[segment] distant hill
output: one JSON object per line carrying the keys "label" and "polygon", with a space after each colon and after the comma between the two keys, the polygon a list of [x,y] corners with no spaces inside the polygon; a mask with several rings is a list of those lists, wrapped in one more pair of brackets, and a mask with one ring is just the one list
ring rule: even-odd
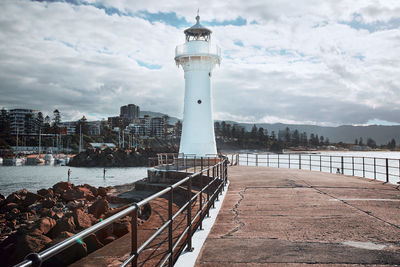
{"label": "distant hill", "polygon": [[[400,142],[400,126],[384,126],[380,125],[360,126],[345,125],[336,127],[331,127],[312,125],[307,125],[285,124],[279,123],[271,124],[261,123],[256,123],[256,127],[262,127],[270,133],[274,130],[276,134],[280,130],[285,130],[287,126],[292,130],[297,129],[300,133],[305,132],[309,135],[312,133],[329,138],[330,142],[335,142],[354,143],[355,139],[363,138],[363,142],[366,143],[367,139],[370,138],[374,139],[378,145],[383,144],[387,144],[393,137],[398,145]],[[250,123],[238,123],[238,125],[245,127],[249,132],[254,124]]]}
{"label": "distant hill", "polygon": [[[363,142],[366,143],[367,139],[370,138],[374,139],[377,145],[386,144],[393,138],[395,139],[397,144],[400,144],[400,126],[385,126],[381,125],[359,126],[345,125],[334,127],[311,125],[291,124],[273,123],[275,124],[262,123],[239,123],[232,121],[224,121],[232,125],[237,124],[243,127],[248,131],[250,131],[254,124],[258,127],[262,127],[268,131],[270,135],[273,130],[276,134],[281,130],[285,130],[288,126],[293,132],[296,128],[301,133],[306,132],[308,136],[312,133],[320,136],[324,136],[324,138],[329,138],[330,142],[335,142],[354,143],[355,139],[363,138]],[[141,111],[141,116],[148,115],[152,117],[161,117],[166,114],[158,112],[146,111]],[[171,116],[168,123],[174,125],[179,119]]]}

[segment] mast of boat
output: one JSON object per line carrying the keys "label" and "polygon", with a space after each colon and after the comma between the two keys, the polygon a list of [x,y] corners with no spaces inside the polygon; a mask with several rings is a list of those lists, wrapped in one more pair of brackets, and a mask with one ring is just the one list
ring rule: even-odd
{"label": "mast of boat", "polygon": [[82,138],[82,134],[81,123],[80,125],[80,132],[79,147],[79,154],[81,152]]}
{"label": "mast of boat", "polygon": [[122,148],[126,147],[125,146],[125,142],[124,137],[125,133],[124,135],[124,128],[122,131]]}
{"label": "mast of boat", "polygon": [[39,139],[38,154],[38,158],[40,158],[41,150],[41,128],[39,128]]}
{"label": "mast of boat", "polygon": [[18,145],[19,145],[18,141],[19,137],[18,138],[19,134],[19,129],[17,124],[17,128],[16,143],[16,149],[18,153]]}

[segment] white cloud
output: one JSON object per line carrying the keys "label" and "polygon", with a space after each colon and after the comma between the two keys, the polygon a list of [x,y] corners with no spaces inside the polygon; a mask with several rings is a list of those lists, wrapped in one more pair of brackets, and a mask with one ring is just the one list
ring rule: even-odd
{"label": "white cloud", "polygon": [[[198,6],[202,20],[217,21],[235,20],[239,17],[247,19],[247,24],[242,26],[227,25],[210,27],[213,31],[212,39],[222,47],[224,57],[220,68],[216,68],[213,78],[215,118],[251,122],[279,122],[322,124],[360,124],[378,120],[383,121],[400,122],[400,79],[398,75],[400,68],[399,54],[400,28],[392,26],[369,29],[378,23],[384,25],[400,19],[400,4],[396,1],[322,1],[312,0],[299,2],[287,1],[231,1],[228,6],[222,1],[175,2],[145,1],[96,1],[107,8],[114,8],[129,14],[145,10],[151,13],[172,12],[192,22]],[[183,28],[177,28],[161,21],[152,23],[141,17],[106,14],[105,10],[91,5],[73,5],[66,3],[46,3],[4,0],[0,4],[4,15],[0,19],[0,84],[1,96],[0,105],[10,108],[17,107],[30,107],[49,112],[57,108],[64,114],[64,118],[76,119],[84,114],[91,119],[119,114],[119,106],[129,103],[138,104],[142,110],[158,111],[181,117],[184,85],[183,71],[176,68],[173,58],[175,46],[184,41]],[[359,27],[353,22],[356,13],[362,19],[363,27]],[[137,63],[160,66],[160,69],[150,69]]]}

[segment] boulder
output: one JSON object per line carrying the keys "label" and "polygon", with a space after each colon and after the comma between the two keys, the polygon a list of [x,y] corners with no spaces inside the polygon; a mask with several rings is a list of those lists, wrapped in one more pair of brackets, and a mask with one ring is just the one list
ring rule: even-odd
{"label": "boulder", "polygon": [[8,203],[1,208],[0,213],[4,213],[3,214],[12,210],[15,208],[18,208],[19,207],[18,204],[11,202],[12,203]]}
{"label": "boulder", "polygon": [[95,197],[98,195],[98,189],[95,187],[88,184],[85,184],[82,186],[90,190]]}
{"label": "boulder", "polygon": [[74,222],[74,218],[72,216],[70,217],[64,217],[56,223],[56,225],[48,234],[50,237],[55,238],[59,237],[62,232],[75,232],[76,228],[76,226]]}
{"label": "boulder", "polygon": [[85,186],[79,186],[81,187],[77,187],[77,190],[83,193],[83,198],[88,200],[91,201],[95,199],[96,199],[97,191],[98,190],[94,187],[91,187],[89,188]]}
{"label": "boulder", "polygon": [[84,197],[84,193],[82,191],[75,189],[69,189],[61,193],[61,198],[65,201],[67,202],[72,201],[83,198]]}
{"label": "boulder", "polygon": [[0,193],[0,200],[4,200],[5,198],[5,196]]}
{"label": "boulder", "polygon": [[35,232],[27,235],[23,233],[12,235],[2,242],[0,246],[0,257],[2,260],[1,262],[2,266],[11,266],[23,261],[24,257],[28,254],[34,252],[38,252],[46,247],[52,240],[48,237],[44,235]]}
{"label": "boulder", "polygon": [[113,223],[113,234],[118,237],[121,237],[130,232],[131,226],[130,219],[129,221],[128,217],[125,217]]}
{"label": "boulder", "polygon": [[50,232],[56,225],[57,224],[55,220],[51,218],[47,217],[43,218],[41,218],[37,223],[36,229],[38,229],[39,230],[41,234],[46,234]]}
{"label": "boulder", "polygon": [[110,243],[117,239],[117,238],[119,238],[114,235],[110,235],[103,239],[103,244],[105,245]]}
{"label": "boulder", "polygon": [[107,188],[103,187],[99,187],[97,190],[98,195],[103,197],[107,196],[108,190]]}
{"label": "boulder", "polygon": [[92,214],[97,218],[99,218],[109,210],[109,204],[107,200],[105,199],[98,199],[88,208],[88,212],[91,214]]}
{"label": "boulder", "polygon": [[118,208],[116,208],[109,210],[106,214],[105,212],[104,218],[106,218],[110,217],[119,212],[131,206],[132,205],[128,204],[123,206],[122,206]]}
{"label": "boulder", "polygon": [[[87,248],[86,244],[82,241],[78,241],[77,243],[66,249],[61,253],[59,253],[53,257],[43,263],[42,266],[46,267],[47,266],[67,266],[80,259],[86,256],[87,256]],[[65,239],[70,237],[74,235],[73,233],[66,231],[60,233],[58,238],[48,245],[50,246],[54,245]]]}
{"label": "boulder", "polygon": [[41,203],[43,208],[47,208],[49,209],[55,206],[56,204],[56,200],[48,198],[47,199],[43,199],[39,202]]}
{"label": "boulder", "polygon": [[20,203],[22,201],[22,197],[16,192],[15,192],[11,194],[6,198],[7,203]]}
{"label": "boulder", "polygon": [[96,236],[101,243],[105,245],[107,242],[104,241],[107,237],[113,235],[113,225],[111,224],[96,232]]}
{"label": "boulder", "polygon": [[31,192],[27,192],[24,199],[21,204],[22,206],[27,207],[35,203],[43,198],[42,196]]}
{"label": "boulder", "polygon": [[53,197],[54,195],[53,189],[49,188],[50,189],[41,189],[37,191],[37,195],[38,194],[44,197]]}
{"label": "boulder", "polygon": [[72,188],[72,184],[68,182],[60,182],[54,185],[53,186],[54,193],[56,193],[60,194],[67,190]]}
{"label": "boulder", "polygon": [[98,239],[95,234],[91,234],[83,240],[87,247],[87,252],[88,254],[93,252],[94,251],[103,247],[104,246]]}
{"label": "boulder", "polygon": [[83,210],[78,208],[79,209],[77,209],[73,211],[73,215],[74,221],[76,226],[81,229],[85,229],[91,226],[92,224],[91,218],[90,218],[88,214],[86,214]]}

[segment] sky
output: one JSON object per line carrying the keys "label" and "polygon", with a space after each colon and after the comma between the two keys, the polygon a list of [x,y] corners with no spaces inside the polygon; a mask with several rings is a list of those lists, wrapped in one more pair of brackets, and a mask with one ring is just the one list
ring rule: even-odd
{"label": "sky", "polygon": [[131,103],[139,105],[141,109],[160,112],[183,118],[184,83],[183,70],[174,63],[175,47],[185,41],[183,30],[194,24],[196,13],[200,9],[201,23],[212,30],[212,42],[222,48],[222,63],[214,69],[212,78],[214,119],[242,122],[310,124],[332,126],[347,124],[357,125],[380,124],[388,125],[400,124],[400,0],[339,0],[331,1],[309,0],[296,1],[290,0],[174,1],[86,0],[45,1],[1,0],[0,5],[2,12],[0,19],[0,108],[33,108],[50,115],[55,108],[59,110],[64,121],[78,119],[85,115],[90,121],[119,115],[119,107]]}

